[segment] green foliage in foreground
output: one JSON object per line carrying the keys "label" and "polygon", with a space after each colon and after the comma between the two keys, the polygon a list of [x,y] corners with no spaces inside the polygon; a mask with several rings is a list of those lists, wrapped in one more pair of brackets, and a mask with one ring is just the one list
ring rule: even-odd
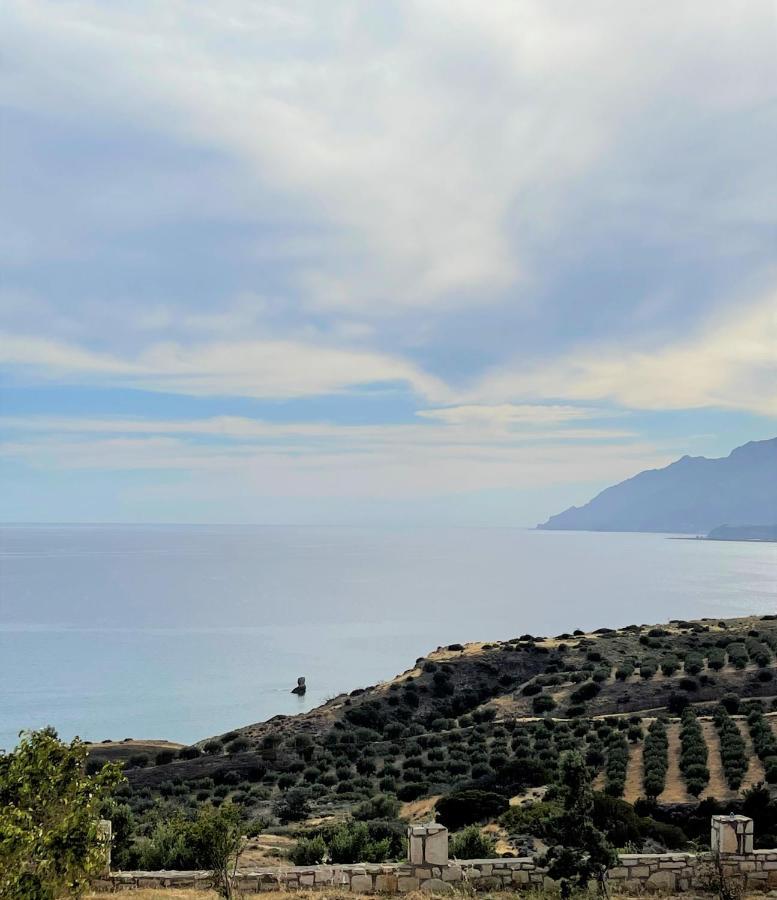
{"label": "green foliage in foreground", "polygon": [[392,859],[403,858],[406,853],[406,842],[403,835],[404,826],[395,827],[394,823],[366,822],[350,821],[334,828],[324,828],[313,834],[300,838],[290,855],[293,865],[314,865],[327,861],[340,864],[350,864],[360,862],[379,863]]}
{"label": "green foliage in foreground", "polygon": [[104,864],[105,849],[99,838],[100,807],[108,794],[121,780],[120,767],[108,764],[94,775],[86,775],[87,748],[78,738],[68,744],[60,741],[52,728],[38,731],[21,733],[19,746],[9,753],[0,755],[0,895],[6,900],[50,900],[65,896],[79,897],[86,888],[90,878],[100,872]]}

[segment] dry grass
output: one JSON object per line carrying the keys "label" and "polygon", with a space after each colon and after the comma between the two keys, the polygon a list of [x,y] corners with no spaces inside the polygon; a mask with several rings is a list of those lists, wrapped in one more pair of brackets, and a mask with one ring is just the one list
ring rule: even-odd
{"label": "dry grass", "polygon": [[433,814],[435,805],[442,795],[438,794],[416,800],[403,803],[400,810],[400,818],[410,823],[423,822],[429,821]]}

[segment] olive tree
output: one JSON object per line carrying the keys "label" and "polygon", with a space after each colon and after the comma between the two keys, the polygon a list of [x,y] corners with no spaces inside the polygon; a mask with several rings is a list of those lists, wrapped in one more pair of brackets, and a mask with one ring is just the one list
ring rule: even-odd
{"label": "olive tree", "polygon": [[607,895],[607,872],[617,861],[617,855],[605,836],[593,823],[593,795],[589,770],[578,752],[567,752],[561,757],[558,788],[563,810],[551,823],[552,841],[544,861],[548,868],[548,875],[559,882],[562,898],[568,898],[574,888],[585,889],[590,881],[595,881],[601,894]]}

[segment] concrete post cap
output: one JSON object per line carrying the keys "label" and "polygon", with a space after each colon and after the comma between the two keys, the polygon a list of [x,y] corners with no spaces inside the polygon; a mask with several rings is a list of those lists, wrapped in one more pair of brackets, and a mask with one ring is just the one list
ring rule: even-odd
{"label": "concrete post cap", "polygon": [[448,830],[443,825],[436,823],[427,823],[429,824],[417,825],[408,826],[408,834],[411,836],[423,836]]}

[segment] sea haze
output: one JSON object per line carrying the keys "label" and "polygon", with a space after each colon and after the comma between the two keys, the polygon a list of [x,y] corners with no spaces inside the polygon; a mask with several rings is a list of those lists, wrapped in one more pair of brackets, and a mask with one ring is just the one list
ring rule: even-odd
{"label": "sea haze", "polygon": [[[77,734],[89,739],[166,738],[188,742],[277,714],[300,712],[335,694],[391,677],[440,644],[638,623],[655,623],[671,618],[717,617],[772,612],[777,608],[777,545],[674,540],[663,535],[526,531],[518,529],[385,530],[330,528],[127,526],[1,526],[0,537],[0,748],[14,746],[18,730],[53,724],[65,738]],[[306,675],[310,690],[302,701],[288,693],[299,675]]]}

